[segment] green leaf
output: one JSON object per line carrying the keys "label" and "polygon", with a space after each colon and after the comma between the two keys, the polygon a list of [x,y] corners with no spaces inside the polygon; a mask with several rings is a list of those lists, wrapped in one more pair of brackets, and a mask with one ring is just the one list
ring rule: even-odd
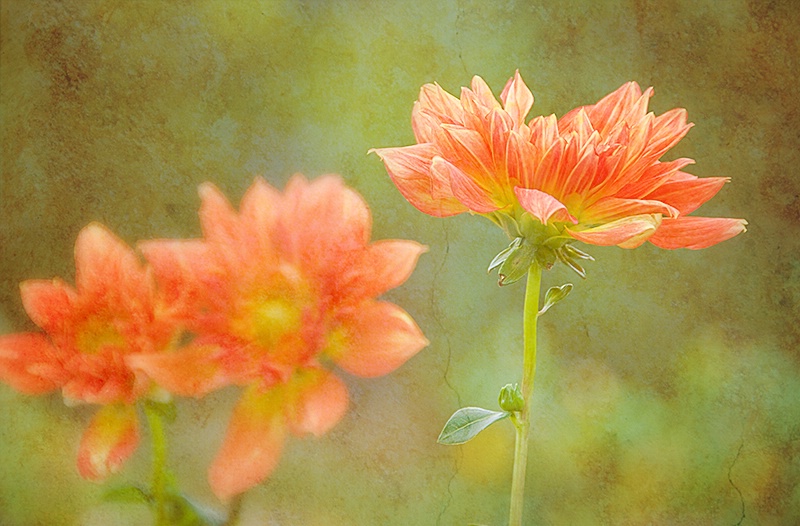
{"label": "green leaf", "polygon": [[151,498],[149,494],[140,488],[133,486],[118,486],[120,487],[111,488],[104,492],[102,496],[103,500],[108,502],[131,503],[150,504]]}
{"label": "green leaf", "polygon": [[438,438],[437,442],[444,445],[455,445],[462,444],[472,439],[479,433],[490,425],[509,416],[512,414],[506,411],[500,412],[487,410],[482,408],[474,407],[466,407],[458,410],[452,415],[445,425]]}
{"label": "green leaf", "polygon": [[515,282],[526,276],[529,269],[535,260],[535,256],[537,251],[535,246],[523,242],[516,248],[510,252],[498,270],[499,280],[498,282],[500,286],[507,285]]}
{"label": "green leaf", "polygon": [[552,287],[546,292],[543,308],[538,313],[538,315],[542,315],[554,305],[565,298],[571,291],[573,287],[572,283],[567,283],[560,286]]}

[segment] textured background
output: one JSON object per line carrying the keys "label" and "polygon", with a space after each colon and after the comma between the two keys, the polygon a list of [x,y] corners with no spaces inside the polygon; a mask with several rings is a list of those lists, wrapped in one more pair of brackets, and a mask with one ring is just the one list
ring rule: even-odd
{"label": "textured background", "polygon": [[[196,185],[212,180],[236,202],[257,173],[281,188],[291,174],[338,172],[372,204],[376,238],[414,238],[431,246],[408,283],[388,296],[413,314],[433,344],[392,375],[371,381],[348,377],[353,411],[324,439],[293,440],[272,479],[247,494],[243,524],[312,525],[504,524],[507,511],[513,431],[505,422],[460,449],[438,446],[434,441],[447,416],[462,404],[494,408],[499,387],[519,378],[523,284],[500,289],[484,271],[488,262],[507,242],[498,229],[478,216],[437,219],[419,213],[404,201],[369,148],[411,144],[410,110],[422,83],[436,81],[453,93],[479,73],[497,93],[518,67],[537,98],[532,114],[563,114],[574,106],[594,102],[629,79],[655,88],[654,111],[685,106],[695,126],[668,158],[695,157],[692,174],[734,179],[699,214],[747,218],[748,233],[705,251],[665,251],[647,245],[638,249],[594,248],[588,278],[542,320],[526,510],[529,524],[790,524],[800,522],[800,175],[799,18],[796,2],[687,0],[579,1],[299,1],[1,0],[0,10],[0,138],[0,333],[33,329],[19,302],[17,283],[25,278],[73,277],[72,245],[79,229],[91,220],[101,220],[129,242],[149,238],[198,235]],[[26,397],[0,385],[0,525],[9,526],[68,524],[147,524],[148,514],[135,506],[100,504],[98,487],[80,479],[74,466],[78,438],[92,410],[65,407],[59,396]],[[235,392],[224,391],[200,401],[181,402],[171,433],[171,461],[184,488],[205,506],[223,512],[205,483],[205,468],[219,442]],[[149,452],[145,446],[110,484],[148,480]],[[576,279],[561,267],[545,275],[546,286]]]}

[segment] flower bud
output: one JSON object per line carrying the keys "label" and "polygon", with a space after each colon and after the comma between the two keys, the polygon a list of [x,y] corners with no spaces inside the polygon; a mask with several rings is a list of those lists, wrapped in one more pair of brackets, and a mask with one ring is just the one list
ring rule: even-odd
{"label": "flower bud", "polygon": [[498,400],[500,406],[504,411],[513,412],[519,412],[523,410],[525,404],[524,399],[520,390],[518,384],[508,384],[501,389]]}

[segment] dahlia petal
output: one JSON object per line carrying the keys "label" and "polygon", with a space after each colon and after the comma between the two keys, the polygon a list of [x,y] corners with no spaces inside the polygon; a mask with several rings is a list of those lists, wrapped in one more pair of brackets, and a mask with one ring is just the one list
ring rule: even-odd
{"label": "dahlia petal", "polygon": [[224,367],[224,351],[214,345],[193,342],[182,349],[171,352],[140,354],[132,354],[125,357],[125,362],[130,369],[140,370],[159,385],[168,391],[179,395],[200,397],[210,392],[235,382],[235,378],[231,377],[231,372]]}
{"label": "dahlia petal", "polygon": [[457,160],[457,166],[464,171],[474,177],[480,178],[479,181],[487,186],[492,185],[499,185],[503,183],[496,172],[492,151],[481,133],[473,129],[469,129],[459,126],[442,125],[443,134],[440,135],[444,140],[436,142],[441,151],[440,156],[447,159]]}
{"label": "dahlia petal", "polygon": [[201,183],[198,190],[201,200],[199,216],[203,233],[205,239],[231,248],[238,247],[238,242],[242,237],[241,228],[236,212],[224,194],[211,182]]}
{"label": "dahlia petal", "polygon": [[138,243],[138,247],[153,270],[159,289],[160,297],[167,303],[174,314],[184,319],[191,319],[198,314],[208,292],[222,289],[217,278],[224,273],[210,249],[209,245],[200,240],[150,240]]}
{"label": "dahlia petal", "polygon": [[[432,159],[437,150],[430,144],[419,144],[406,147],[374,149],[369,151],[376,153],[383,161],[387,171],[400,192],[411,204],[424,213],[437,217],[444,217],[459,214],[468,209],[453,196],[444,194],[432,195],[432,176],[430,172]],[[449,189],[449,179],[447,183]]]}
{"label": "dahlia petal", "polygon": [[694,211],[717,194],[724,184],[731,180],[727,177],[718,177],[698,178],[692,175],[691,178],[682,178],[678,180],[670,180],[649,193],[645,198],[661,201],[675,207],[683,216]]}
{"label": "dahlia petal", "polygon": [[[623,248],[631,248],[638,243],[652,235],[656,230],[661,221],[659,216],[642,215],[638,216],[627,217],[591,228],[580,230],[567,229],[567,233],[576,239],[586,243],[601,246],[619,245]],[[631,243],[623,246],[626,242]]]}
{"label": "dahlia petal", "polygon": [[341,319],[345,334],[343,348],[332,358],[342,369],[357,376],[368,377],[382,376],[395,370],[429,343],[411,317],[399,307],[391,303],[379,301],[366,301],[351,314]]}
{"label": "dahlia petal", "polygon": [[432,163],[431,170],[440,177],[449,179],[452,190],[454,195],[465,207],[474,212],[481,213],[487,213],[495,211],[501,208],[492,200],[491,195],[464,172],[441,157],[435,157]]}
{"label": "dahlia petal", "polygon": [[20,285],[21,298],[25,311],[34,323],[49,333],[62,333],[70,322],[78,297],[74,289],[59,279],[52,280],[31,280],[23,281]]}
{"label": "dahlia petal", "polygon": [[98,481],[102,480],[111,474],[118,472],[137,447],[139,442],[138,419],[134,405],[114,404],[102,407],[94,416],[82,437],[79,448],[77,464],[81,476],[89,480]]}
{"label": "dahlia petal", "polygon": [[225,501],[245,491],[261,482],[274,470],[280,458],[285,440],[286,432],[281,405],[270,392],[264,393],[254,386],[247,388],[234,410],[222,446],[209,468],[208,476],[210,485],[216,496]]}
{"label": "dahlia petal", "polygon": [[625,199],[614,197],[605,197],[586,208],[581,216],[582,220],[588,222],[609,221],[626,217],[653,214],[660,214],[671,217],[676,217],[680,214],[676,208],[665,203],[659,200],[651,199],[647,200],[641,199]]}
{"label": "dahlia petal", "polygon": [[56,357],[56,351],[44,335],[35,333],[19,333],[0,336],[0,380],[8,384],[15,389],[26,394],[39,394],[55,390],[60,386],[57,374],[61,368]]}
{"label": "dahlia petal", "polygon": [[413,241],[399,240],[383,240],[371,244],[349,265],[340,273],[336,275],[337,296],[344,300],[351,302],[375,297],[404,283],[412,273],[421,254],[427,251],[427,247]]}
{"label": "dahlia petal", "polygon": [[280,203],[280,193],[266,182],[263,178],[257,177],[242,198],[240,205],[240,214],[248,226],[248,230],[260,240],[266,239],[269,232],[271,232],[276,219]]}
{"label": "dahlia petal", "polygon": [[344,383],[335,375],[326,371],[319,370],[303,371],[304,379],[297,381],[300,392],[296,393],[297,400],[288,418],[289,429],[296,435],[301,436],[307,434],[312,434],[318,437],[323,435],[336,425],[346,413],[349,401],[348,391]]}
{"label": "dahlia petal", "polygon": [[747,221],[743,219],[682,216],[674,219],[665,219],[655,233],[648,240],[659,248],[670,249],[684,248],[693,249],[701,249],[709,247],[738,235],[746,230]]}
{"label": "dahlia petal", "polygon": [[75,245],[76,281],[76,289],[79,295],[107,297],[111,295],[115,298],[108,301],[114,304],[117,300],[128,301],[142,297],[144,293],[149,293],[149,282],[141,264],[131,248],[104,226],[98,223],[91,223],[79,232]]}
{"label": "dahlia petal", "polygon": [[487,83],[481,77],[477,75],[473,77],[471,84],[471,90],[462,87],[461,104],[465,111],[481,117],[493,109],[500,108],[500,103],[497,101]]}
{"label": "dahlia petal", "polygon": [[516,70],[515,75],[507,83],[501,93],[500,98],[503,104],[505,110],[511,117],[516,126],[524,125],[526,117],[534,103],[534,98],[532,93],[525,84],[520,75],[519,70]]}
{"label": "dahlia petal", "polygon": [[577,224],[578,220],[570,214],[565,205],[552,196],[539,190],[515,187],[514,192],[522,207],[545,226],[551,221],[570,222]]}
{"label": "dahlia petal", "polygon": [[534,186],[534,164],[536,157],[536,151],[533,145],[529,142],[524,140],[519,133],[512,131],[509,136],[507,144],[506,161],[506,168],[510,184],[516,186],[520,186],[524,188],[530,188]]}

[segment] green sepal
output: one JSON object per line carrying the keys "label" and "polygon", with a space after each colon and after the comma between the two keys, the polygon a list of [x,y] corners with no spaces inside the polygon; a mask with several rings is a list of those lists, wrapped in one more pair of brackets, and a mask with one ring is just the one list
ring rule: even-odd
{"label": "green sepal", "polygon": [[221,526],[225,522],[223,518],[217,516],[208,511],[201,509],[182,494],[171,493],[167,495],[166,503],[167,505],[167,517],[170,525],[177,526]]}
{"label": "green sepal", "polygon": [[136,503],[148,505],[151,503],[152,499],[151,495],[137,486],[124,485],[126,486],[121,486],[110,488],[102,494],[102,500],[107,502],[128,503]]}
{"label": "green sepal", "polygon": [[498,400],[501,409],[508,412],[521,412],[524,408],[525,402],[518,384],[508,384],[502,388],[499,395]]}
{"label": "green sepal", "polygon": [[517,237],[503,250],[494,257],[489,266],[486,273],[491,273],[494,269],[498,267],[504,263],[511,253],[519,247],[523,240],[521,237]]}
{"label": "green sepal", "polygon": [[570,283],[566,283],[566,284],[549,288],[545,295],[544,305],[538,313],[541,316],[554,305],[564,299],[571,291],[574,286]]}
{"label": "green sepal", "polygon": [[501,286],[507,285],[515,282],[526,276],[529,269],[534,262],[537,251],[535,246],[523,242],[516,248],[510,252],[500,267],[498,271],[499,278],[497,283]]}
{"label": "green sepal", "polygon": [[466,407],[458,410],[448,419],[437,440],[438,443],[445,445],[455,445],[462,444],[470,440],[490,425],[511,415],[508,411],[498,412],[476,407]]}

